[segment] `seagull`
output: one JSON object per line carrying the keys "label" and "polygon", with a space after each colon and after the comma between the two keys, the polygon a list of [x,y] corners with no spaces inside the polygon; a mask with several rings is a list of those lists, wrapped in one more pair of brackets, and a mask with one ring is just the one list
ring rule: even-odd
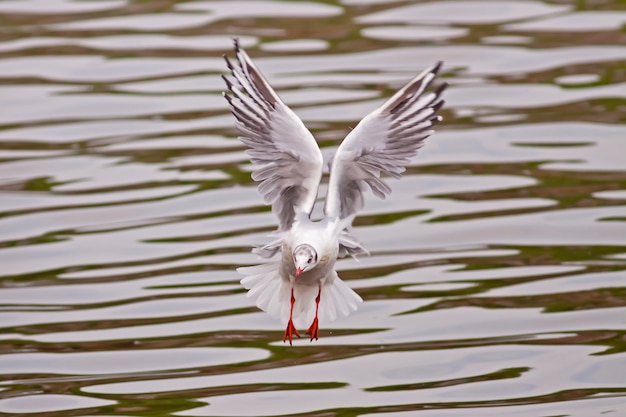
{"label": "seagull", "polygon": [[300,119],[280,98],[235,38],[235,62],[224,56],[230,75],[222,75],[228,90],[223,94],[235,119],[240,141],[248,147],[247,153],[253,165],[252,179],[260,184],[257,189],[278,219],[278,228],[273,234],[274,240],[263,246],[254,248],[251,252],[268,259],[280,254],[277,260],[250,267],[241,267],[236,270],[245,277],[240,282],[257,306],[287,325],[282,339],[292,344],[293,336],[301,337],[297,329],[310,324],[305,334],[313,341],[319,339],[319,323],[346,316],[356,310],[363,299],[338,277],[334,264],[339,256],[369,254],[353,235],[351,226],[356,213],[364,206],[364,193],[369,189],[382,200],[391,193],[391,188],[381,175],[399,178],[425,141],[433,132],[432,127],[443,118],[437,114],[444,102],[440,97],[448,84],[443,84],[429,93],[425,91],[436,77],[442,65],[438,62],[415,77],[383,104],[364,118],[345,138],[328,164],[330,171],[322,220],[311,219],[324,167],[322,152],[313,136]]}

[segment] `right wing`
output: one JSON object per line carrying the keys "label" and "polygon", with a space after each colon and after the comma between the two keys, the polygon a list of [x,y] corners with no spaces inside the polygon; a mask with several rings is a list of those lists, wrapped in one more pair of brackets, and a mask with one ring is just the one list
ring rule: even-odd
{"label": "right wing", "polygon": [[253,180],[260,182],[258,189],[266,204],[270,204],[279,221],[279,230],[289,230],[296,216],[302,214],[309,216],[314,206],[322,173],[323,163],[322,154],[314,138],[294,112],[284,104],[235,39],[235,48],[237,61],[234,65],[225,57],[232,78],[223,76],[231,95],[224,93],[235,119],[240,135],[239,139],[250,148],[247,152],[252,162],[256,166],[252,174]]}
{"label": "right wing", "polygon": [[444,103],[440,96],[447,84],[444,84],[431,93],[424,94],[425,90],[435,78],[442,64],[439,62],[413,79],[379,108],[368,115],[350,132],[338,148],[331,165],[329,184],[324,211],[327,217],[345,219],[355,214],[363,205],[363,193],[369,187],[376,196],[384,198],[391,193],[391,188],[381,177],[381,173],[397,178],[405,171],[405,167],[423,144],[425,139],[434,132],[430,129],[442,118],[436,114]]}

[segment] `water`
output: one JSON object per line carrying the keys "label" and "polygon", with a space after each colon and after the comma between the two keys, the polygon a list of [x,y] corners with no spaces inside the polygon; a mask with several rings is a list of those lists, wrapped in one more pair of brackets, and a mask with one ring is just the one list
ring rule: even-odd
{"label": "water", "polygon": [[[231,416],[266,415],[471,417],[524,416],[626,416],[626,116],[626,10],[620,2],[446,1],[424,3],[354,0],[317,2],[245,1],[129,2],[121,0],[2,0],[0,12],[0,414],[40,416]],[[265,243],[276,221],[257,195],[243,147],[236,141],[232,118],[221,95],[224,53],[231,53],[231,36],[237,36],[275,87],[311,128],[325,150],[335,146],[357,121],[416,73],[437,60],[446,61],[442,76],[449,84],[443,123],[384,202],[369,197],[355,231],[372,256],[338,261],[339,274],[366,299],[362,307],[348,318],[321,326],[320,341],[297,340],[292,348],[282,342],[283,326],[250,304],[233,268],[257,262],[249,250],[252,243]]]}

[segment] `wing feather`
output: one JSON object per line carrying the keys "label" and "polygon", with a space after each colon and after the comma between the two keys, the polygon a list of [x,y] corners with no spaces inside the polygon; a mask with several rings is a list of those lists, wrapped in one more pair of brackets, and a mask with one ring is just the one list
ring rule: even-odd
{"label": "wing feather", "polygon": [[363,205],[363,194],[368,188],[378,197],[383,199],[392,192],[387,182],[381,178],[381,173],[398,179],[424,142],[433,132],[432,127],[442,119],[437,114],[444,102],[440,97],[447,85],[445,83],[430,93],[424,93],[436,77],[443,63],[439,62],[413,79],[376,110],[365,117],[347,136],[338,148],[331,165],[329,184],[324,211],[328,217],[343,219],[355,214]]}
{"label": "wing feather", "polygon": [[285,105],[235,39],[236,62],[232,62],[225,56],[226,63],[230,71],[230,77],[222,76],[230,93],[224,95],[236,120],[235,124],[240,134],[239,140],[249,147],[247,153],[255,167],[251,178],[260,183],[258,189],[266,204],[270,204],[279,221],[279,230],[288,230],[297,216],[302,214],[309,216],[315,203],[323,166],[322,154],[314,138],[294,112]]}

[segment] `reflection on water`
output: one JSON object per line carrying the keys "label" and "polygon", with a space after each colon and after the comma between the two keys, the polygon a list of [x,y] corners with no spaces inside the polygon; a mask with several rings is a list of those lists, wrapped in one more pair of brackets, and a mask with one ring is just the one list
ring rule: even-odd
{"label": "reflection on water", "polygon": [[[321,2],[249,1],[132,2],[117,0],[2,0],[0,12],[0,414],[60,416],[81,415],[344,415],[457,417],[622,415],[625,411],[626,221],[625,35],[626,9],[614,2],[448,1],[414,3],[362,0]],[[249,251],[250,244],[265,242],[275,223],[249,178],[250,167],[221,94],[222,54],[231,50],[231,36],[237,36],[281,94],[311,128],[325,150],[331,150],[356,122],[428,63],[445,60],[444,77],[449,84],[444,122],[385,202],[369,198],[355,231],[373,255],[356,262],[349,258],[338,261],[339,274],[365,298],[358,313],[325,327],[318,343],[299,340],[291,347],[282,343],[282,326],[250,304],[233,268],[258,261]]]}

